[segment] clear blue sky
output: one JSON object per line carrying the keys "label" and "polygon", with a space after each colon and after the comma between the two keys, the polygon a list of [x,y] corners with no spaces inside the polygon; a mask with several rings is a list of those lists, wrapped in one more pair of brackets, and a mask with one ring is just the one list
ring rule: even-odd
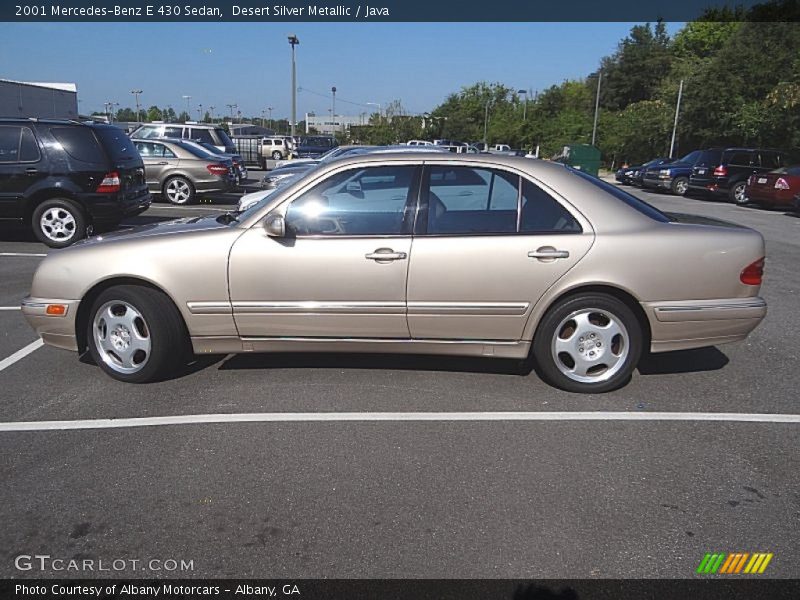
{"label": "clear blue sky", "polygon": [[[102,110],[104,101],[118,101],[122,107],[135,105],[130,89],[142,88],[141,105],[171,105],[178,113],[187,106],[182,95],[192,95],[191,107],[216,105],[215,116],[230,103],[238,104],[243,114],[257,116],[266,106],[274,106],[273,119],[289,116],[291,100],[289,32],[297,35],[301,42],[297,49],[298,81],[298,120],[306,112],[325,114],[330,107],[330,87],[337,86],[337,114],[356,114],[376,108],[346,103],[387,103],[398,98],[411,114],[431,110],[450,93],[479,81],[499,82],[515,88],[541,90],[567,79],[585,76],[596,69],[602,56],[612,53],[633,23],[347,23],[337,24],[295,23],[3,23],[0,38],[0,78],[77,83],[81,113]],[[668,31],[674,34],[683,24],[669,23]]]}

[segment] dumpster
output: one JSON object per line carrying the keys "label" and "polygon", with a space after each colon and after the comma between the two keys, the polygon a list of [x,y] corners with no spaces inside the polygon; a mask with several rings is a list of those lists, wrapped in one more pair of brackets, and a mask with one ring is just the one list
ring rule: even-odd
{"label": "dumpster", "polygon": [[585,172],[594,176],[598,176],[601,154],[598,148],[588,144],[573,144],[564,147],[560,153],[553,157],[554,161],[561,162],[574,168]]}

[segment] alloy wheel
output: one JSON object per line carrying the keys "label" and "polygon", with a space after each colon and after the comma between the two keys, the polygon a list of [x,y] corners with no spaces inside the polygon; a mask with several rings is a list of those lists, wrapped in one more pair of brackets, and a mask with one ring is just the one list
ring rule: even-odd
{"label": "alloy wheel", "polygon": [[57,242],[64,242],[70,239],[75,235],[77,230],[75,216],[68,210],[62,207],[52,207],[44,211],[40,219],[40,224],[41,230],[48,239]]}
{"label": "alloy wheel", "polygon": [[126,301],[109,301],[102,305],[95,315],[93,322],[93,334],[98,354],[103,362],[113,371],[123,374],[133,374],[144,368],[150,356],[152,346],[150,330],[140,311]]}

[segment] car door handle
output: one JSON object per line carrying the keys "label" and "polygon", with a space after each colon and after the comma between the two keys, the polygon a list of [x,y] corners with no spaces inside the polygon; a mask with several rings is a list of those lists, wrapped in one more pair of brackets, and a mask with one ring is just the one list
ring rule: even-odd
{"label": "car door handle", "polygon": [[378,248],[375,252],[366,254],[365,258],[370,260],[383,261],[403,260],[407,258],[407,254],[404,252],[395,252],[389,248]]}
{"label": "car door handle", "polygon": [[26,175],[31,176],[35,176],[38,172],[39,171],[35,168],[27,168],[26,171]]}
{"label": "car door handle", "polygon": [[162,161],[157,163],[159,165],[167,165],[169,164],[168,161]]}
{"label": "car door handle", "polygon": [[569,251],[556,249],[552,247],[547,246],[538,248],[537,250],[528,252],[528,258],[544,259],[569,258]]}

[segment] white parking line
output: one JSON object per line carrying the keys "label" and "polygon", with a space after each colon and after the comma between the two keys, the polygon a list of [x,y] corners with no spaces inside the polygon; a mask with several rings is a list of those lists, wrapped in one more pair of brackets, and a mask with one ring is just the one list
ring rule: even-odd
{"label": "white parking line", "polygon": [[48,255],[44,253],[24,253],[4,252],[0,252],[0,256],[7,257],[44,257]]}
{"label": "white parking line", "polygon": [[16,311],[21,309],[21,307],[19,306],[10,306],[8,307],[0,307],[0,311]]}
{"label": "white parking line", "polygon": [[295,413],[286,412],[189,415],[131,418],[47,421],[10,422],[0,423],[0,432],[130,428],[167,425],[186,425],[232,423],[275,422],[391,422],[514,421],[680,421],[800,424],[800,414],[730,413],[644,412],[569,412],[503,412],[317,412]]}
{"label": "white parking line", "polygon": [[0,361],[0,371],[2,371],[36,350],[44,345],[44,341],[40,338],[24,347],[8,357]]}

